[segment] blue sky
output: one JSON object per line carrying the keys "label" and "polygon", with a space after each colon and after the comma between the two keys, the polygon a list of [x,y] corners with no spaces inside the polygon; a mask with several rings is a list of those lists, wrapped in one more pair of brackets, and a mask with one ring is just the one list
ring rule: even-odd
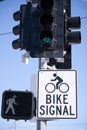
{"label": "blue sky", "polygon": [[[16,39],[17,37],[12,34],[13,33],[2,35],[1,34],[5,33],[12,32],[13,25],[14,26],[18,24],[18,23],[13,20],[13,13],[19,10],[20,5],[26,3],[26,0],[13,0],[15,1],[10,0],[6,0],[2,2],[0,2],[0,106],[1,104],[2,96],[2,92],[9,89],[16,90],[24,90],[24,92],[27,88],[29,90],[31,89],[31,85],[30,80],[31,82],[31,77],[33,74],[37,74],[38,68],[38,59],[29,58],[29,63],[30,64],[26,65],[22,62],[22,56],[25,52],[26,51],[13,50],[12,45],[12,41]],[[78,70],[77,71],[78,75],[77,80],[77,92],[78,112],[78,118],[73,120],[69,119],[65,120],[56,120],[47,122],[47,129],[50,130],[54,129],[65,130],[87,130],[87,106],[86,102],[87,96],[87,60],[86,62],[87,56],[87,19],[81,19],[81,29],[80,29],[82,37],[81,44],[77,45],[72,45],[72,69]],[[16,121],[16,125],[14,120],[11,120],[8,122],[0,117],[0,130],[8,130],[8,129],[12,130],[16,129],[21,130],[28,130],[28,129],[32,130],[36,129],[36,124],[35,122],[31,123],[30,121],[25,122],[23,121]],[[79,16],[82,18],[86,16],[87,16],[87,0],[72,0],[72,16]]]}

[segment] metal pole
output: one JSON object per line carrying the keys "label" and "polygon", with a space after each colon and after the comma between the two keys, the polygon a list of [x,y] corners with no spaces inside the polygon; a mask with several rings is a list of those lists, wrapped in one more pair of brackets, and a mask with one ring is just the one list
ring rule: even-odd
{"label": "metal pole", "polygon": [[47,122],[45,120],[41,121],[42,120],[37,120],[37,130],[46,130],[46,129],[47,123],[46,125]]}
{"label": "metal pole", "polygon": [[15,130],[16,130],[16,119],[15,121]]}
{"label": "metal pole", "polygon": [[[46,130],[47,124],[46,120],[38,120],[37,118],[37,130]],[[39,58],[39,69],[42,69],[41,62],[41,58]]]}

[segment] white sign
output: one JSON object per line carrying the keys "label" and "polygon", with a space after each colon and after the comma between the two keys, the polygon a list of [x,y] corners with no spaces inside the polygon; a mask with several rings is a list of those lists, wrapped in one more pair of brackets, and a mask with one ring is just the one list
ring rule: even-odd
{"label": "white sign", "polygon": [[77,118],[77,95],[76,97],[77,89],[77,78],[76,71],[74,70],[40,70],[38,73],[38,96],[37,103],[38,101],[37,110],[37,118],[42,119],[56,119],[54,118],[62,119],[66,119]]}

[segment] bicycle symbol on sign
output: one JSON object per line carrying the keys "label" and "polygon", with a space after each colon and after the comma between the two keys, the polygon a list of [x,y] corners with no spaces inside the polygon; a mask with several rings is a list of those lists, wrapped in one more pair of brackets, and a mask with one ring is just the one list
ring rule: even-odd
{"label": "bicycle symbol on sign", "polygon": [[[53,82],[50,82],[46,84],[45,89],[48,93],[52,93],[57,89],[58,91],[58,88],[60,92],[65,93],[69,91],[69,85],[68,84],[63,82],[63,78],[62,80],[59,76],[58,77],[56,73],[54,73],[53,76],[54,77],[56,78],[50,80],[53,81]],[[59,81],[55,84],[53,83],[55,81]]]}

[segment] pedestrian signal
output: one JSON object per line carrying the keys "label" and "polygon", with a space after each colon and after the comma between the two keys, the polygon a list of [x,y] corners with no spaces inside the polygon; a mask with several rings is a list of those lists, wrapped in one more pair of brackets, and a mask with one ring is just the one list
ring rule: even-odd
{"label": "pedestrian signal", "polygon": [[33,117],[34,105],[34,97],[32,92],[24,91],[7,91],[7,90],[3,92],[2,101],[2,105],[1,116],[6,119],[14,119],[16,120],[23,119],[27,120],[32,118]]}

